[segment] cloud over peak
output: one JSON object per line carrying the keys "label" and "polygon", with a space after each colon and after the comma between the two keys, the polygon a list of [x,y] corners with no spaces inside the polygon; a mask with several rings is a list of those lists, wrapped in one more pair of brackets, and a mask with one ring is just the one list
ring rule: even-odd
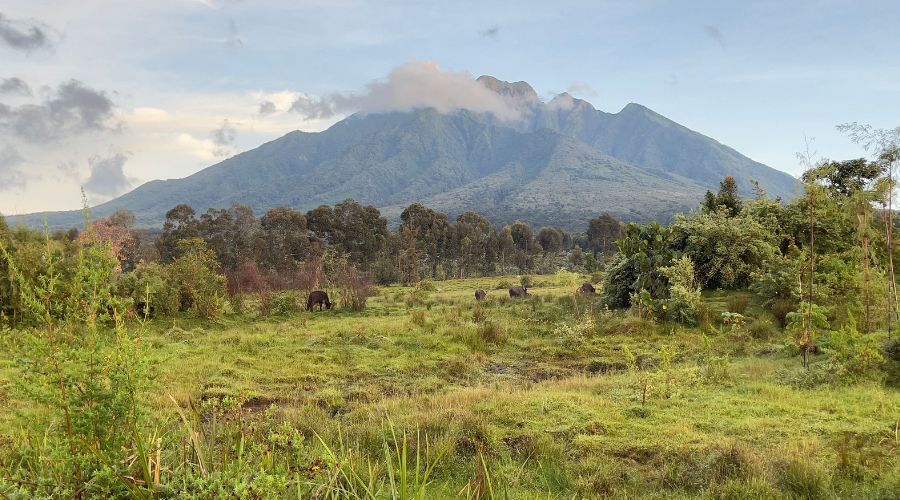
{"label": "cloud over peak", "polygon": [[328,118],[337,114],[392,112],[402,112],[425,108],[432,108],[443,113],[464,109],[480,113],[488,113],[504,121],[518,120],[524,112],[518,100],[494,92],[465,72],[442,71],[435,63],[417,62],[400,66],[391,71],[387,79],[371,81],[361,93],[338,93],[320,97],[313,97],[304,94],[297,98],[291,107],[291,111],[298,112],[307,119]]}

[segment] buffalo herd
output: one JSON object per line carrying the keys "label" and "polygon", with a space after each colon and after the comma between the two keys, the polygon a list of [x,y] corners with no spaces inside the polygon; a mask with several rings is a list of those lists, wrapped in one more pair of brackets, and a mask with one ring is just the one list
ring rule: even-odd
{"label": "buffalo herd", "polygon": [[[328,294],[324,291],[318,290],[310,293],[308,298],[306,307],[307,311],[314,311],[317,305],[319,310],[328,309],[332,309],[332,304],[329,299]],[[513,287],[508,290],[510,298],[517,299],[524,299],[530,297],[527,287]],[[577,290],[578,294],[589,295],[594,295],[596,291],[595,287],[590,283],[583,283]],[[475,299],[479,302],[484,301],[487,297],[487,291],[478,288],[475,292]]]}
{"label": "buffalo herd", "polygon": [[[508,289],[509,297],[515,299],[522,299],[530,297],[527,287],[513,287]],[[578,293],[584,295],[592,295],[596,294],[596,288],[590,283],[583,283],[577,290]],[[475,292],[475,299],[479,302],[484,301],[487,297],[487,293],[482,289],[477,289]]]}

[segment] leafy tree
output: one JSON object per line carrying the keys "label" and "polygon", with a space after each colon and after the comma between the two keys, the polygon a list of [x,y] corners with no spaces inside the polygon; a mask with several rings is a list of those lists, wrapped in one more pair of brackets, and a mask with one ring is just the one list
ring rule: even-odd
{"label": "leafy tree", "polygon": [[621,253],[630,261],[635,273],[635,280],[630,286],[631,292],[636,293],[646,289],[654,299],[666,297],[668,293],[668,279],[661,273],[660,269],[671,264],[673,257],[673,253],[670,246],[671,229],[663,226],[655,221],[645,225],[629,224],[626,229],[624,237],[618,242]]}
{"label": "leafy tree", "polygon": [[886,169],[884,165],[878,162],[870,162],[863,158],[843,161],[827,161],[805,172],[802,176],[803,182],[814,182],[821,183],[826,189],[830,196],[848,198],[861,191],[871,188],[878,179],[884,174]]}
{"label": "leafy tree", "polygon": [[163,231],[156,243],[160,258],[163,263],[169,263],[175,260],[178,255],[178,241],[200,237],[199,228],[199,223],[196,218],[196,213],[193,208],[185,204],[181,204],[169,210],[166,214],[166,219],[163,226]]}
{"label": "leafy tree", "polygon": [[302,213],[289,208],[282,208],[270,209],[260,220],[261,232],[261,247],[260,260],[263,265],[278,270],[284,270],[293,268],[306,258],[309,250],[309,235],[306,216]]}
{"label": "leafy tree", "polygon": [[702,211],[706,213],[715,212],[724,207],[728,216],[735,216],[742,211],[742,202],[738,192],[737,182],[733,176],[727,176],[721,181],[718,193],[714,195],[709,191],[707,191],[702,206]]}
{"label": "leafy tree", "polygon": [[587,236],[590,248],[594,254],[598,253],[603,256],[608,256],[615,252],[617,248],[615,242],[623,236],[624,232],[622,223],[609,214],[605,213],[589,221]]}
{"label": "leafy tree", "polygon": [[333,208],[323,205],[307,213],[307,224],[312,234],[322,242],[334,247],[338,252],[348,254],[351,261],[362,267],[367,267],[376,257],[384,246],[389,235],[387,221],[375,207],[363,206],[353,200],[349,199],[338,204]]}
{"label": "leafy tree", "polygon": [[537,239],[545,255],[548,254],[557,254],[564,250],[567,236],[563,231],[557,228],[544,227],[539,231]]}
{"label": "leafy tree", "polygon": [[671,245],[674,250],[689,257],[696,267],[702,287],[731,289],[747,287],[750,283],[752,274],[760,270],[777,252],[775,236],[753,218],[744,215],[730,216],[725,208],[717,211],[697,214],[692,216],[678,216],[671,229]]}
{"label": "leafy tree", "polygon": [[457,239],[456,246],[458,250],[459,264],[460,271],[462,276],[468,276],[474,273],[488,274],[494,271],[494,267],[497,257],[497,249],[495,243],[497,236],[496,228],[485,217],[473,212],[466,212],[457,217],[456,225],[454,233]]}
{"label": "leafy tree", "polygon": [[446,215],[425,207],[418,203],[414,203],[405,209],[401,214],[401,229],[406,228],[413,231],[417,239],[417,251],[424,260],[424,264],[430,269],[431,276],[435,276],[439,264],[452,257],[454,253],[453,243],[454,239],[454,228],[448,221]]}

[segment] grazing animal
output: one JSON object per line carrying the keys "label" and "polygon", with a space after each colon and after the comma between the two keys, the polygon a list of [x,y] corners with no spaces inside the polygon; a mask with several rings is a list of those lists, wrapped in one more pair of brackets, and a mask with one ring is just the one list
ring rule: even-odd
{"label": "grazing animal", "polygon": [[318,304],[320,312],[323,308],[323,306],[328,309],[332,309],[332,304],[330,301],[327,293],[323,291],[312,291],[309,295],[307,302],[307,311],[313,311]]}
{"label": "grazing animal", "polygon": [[590,283],[585,283],[583,284],[582,284],[578,291],[582,294],[591,295],[595,294],[596,290],[594,286]]}
{"label": "grazing animal", "polygon": [[527,287],[514,287],[509,289],[509,294],[511,298],[525,298],[529,297]]}
{"label": "grazing animal", "polygon": [[475,297],[478,302],[485,300],[487,294],[484,290],[480,289],[479,289],[475,291]]}

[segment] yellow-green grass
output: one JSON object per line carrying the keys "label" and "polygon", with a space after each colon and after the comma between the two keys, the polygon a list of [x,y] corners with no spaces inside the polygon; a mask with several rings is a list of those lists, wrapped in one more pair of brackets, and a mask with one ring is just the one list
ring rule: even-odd
{"label": "yellow-green grass", "polygon": [[[519,285],[518,277],[442,281],[427,287],[380,287],[364,311],[297,312],[283,316],[257,317],[253,310],[208,323],[187,317],[153,319],[142,336],[153,379],[146,402],[159,417],[176,414],[170,395],[182,406],[231,397],[256,411],[277,404],[277,418],[303,433],[310,458],[322,452],[320,444],[345,441],[352,452],[378,460],[390,426],[431,444],[427,456],[434,458],[437,449],[447,449],[436,470],[437,497],[472,490],[489,475],[510,498],[674,497],[769,498],[788,496],[892,497],[900,486],[899,436],[900,391],[879,384],[823,385],[803,390],[791,381],[805,376],[784,332],[765,339],[734,335],[718,324],[705,331],[668,324],[656,324],[624,314],[605,311],[594,299],[577,296],[578,276],[534,276],[530,300],[512,300],[503,286]],[[18,402],[0,397],[0,426],[15,426]],[[727,309],[727,294],[715,293],[703,298],[716,314]],[[473,297],[477,287],[489,291],[489,300],[478,304]],[[667,370],[660,350],[674,352],[674,365]],[[745,314],[762,317],[767,314],[754,302]],[[635,355],[636,365],[629,368],[626,349]],[[15,376],[11,363],[0,374]],[[647,388],[646,402],[642,404],[642,380]]]}

